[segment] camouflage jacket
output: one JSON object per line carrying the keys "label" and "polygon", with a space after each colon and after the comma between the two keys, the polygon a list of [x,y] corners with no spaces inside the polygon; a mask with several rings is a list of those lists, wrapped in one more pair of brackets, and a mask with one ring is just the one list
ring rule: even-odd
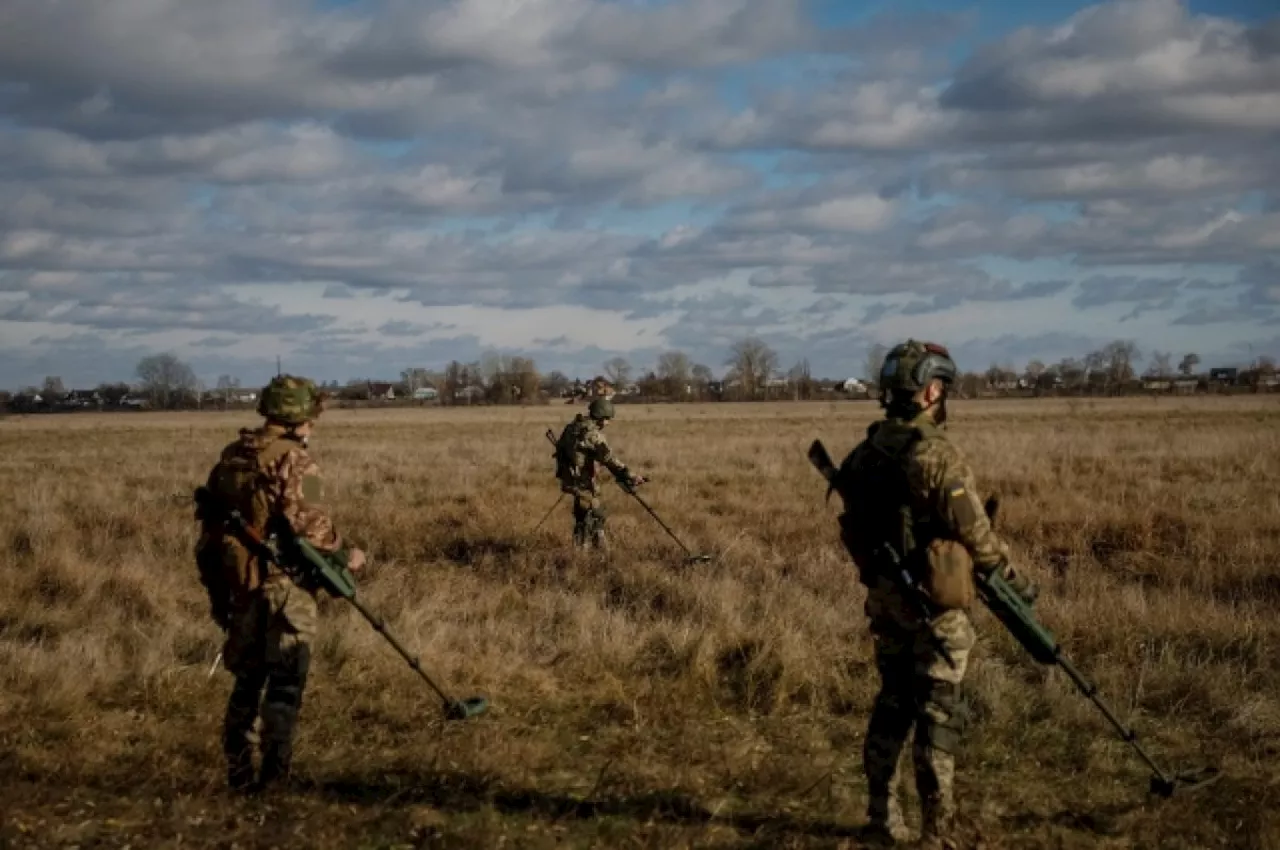
{"label": "camouflage jacket", "polygon": [[984,570],[1006,567],[1009,559],[1009,548],[994,532],[977,491],[974,474],[959,450],[931,420],[922,415],[913,420],[887,419],[873,424],[868,430],[867,438],[854,449],[841,466],[841,476],[852,476],[875,455],[896,457],[899,468],[905,474],[906,498],[911,509],[913,538],[919,547],[938,537],[956,540],[968,550],[976,568]]}
{"label": "camouflage jacket", "polygon": [[597,487],[596,480],[601,471],[600,467],[604,467],[614,476],[625,480],[631,477],[627,467],[611,449],[600,427],[593,421],[584,417],[579,425],[579,430],[574,453],[579,462],[576,467],[576,474],[571,477],[571,485],[579,489],[595,491]]}
{"label": "camouflage jacket", "polygon": [[[250,525],[262,534],[270,517],[278,515],[287,520],[294,532],[324,553],[334,553],[344,548],[344,543],[323,505],[323,487],[319,468],[302,443],[289,435],[285,429],[271,425],[257,429],[242,429],[238,439],[224,448],[219,461],[210,473],[207,485],[210,490],[231,507],[239,509]],[[261,582],[279,577],[273,565],[259,564],[256,570],[246,570],[244,564],[230,572],[239,574],[233,581],[240,591],[251,591]],[[214,530],[206,527],[204,535],[211,535]],[[227,537],[223,540],[237,549]]]}

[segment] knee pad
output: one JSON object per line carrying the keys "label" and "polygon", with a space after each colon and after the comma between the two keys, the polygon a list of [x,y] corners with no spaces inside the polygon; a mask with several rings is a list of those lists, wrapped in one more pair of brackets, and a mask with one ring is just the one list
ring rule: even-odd
{"label": "knee pad", "polygon": [[967,714],[960,698],[960,688],[958,684],[936,680],[922,680],[918,694],[917,721],[917,734],[923,737],[931,747],[949,754],[955,754],[967,729]]}

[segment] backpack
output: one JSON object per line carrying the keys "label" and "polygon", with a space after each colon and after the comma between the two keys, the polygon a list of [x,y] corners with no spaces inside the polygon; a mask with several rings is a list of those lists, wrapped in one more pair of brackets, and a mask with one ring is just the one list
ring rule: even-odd
{"label": "backpack", "polygon": [[913,429],[892,440],[876,440],[875,436],[882,423],[875,423],[868,430],[867,439],[846,458],[838,472],[835,487],[843,499],[845,511],[839,518],[842,540],[859,569],[860,579],[866,585],[874,583],[874,576],[884,570],[883,546],[890,545],[904,562],[909,561],[915,550],[912,499],[903,461],[923,435],[919,429]]}
{"label": "backpack", "polygon": [[936,536],[931,517],[917,517],[904,462],[919,441],[931,436],[931,426],[913,426],[883,440],[874,440],[879,423],[868,429],[868,439],[847,458],[838,473],[837,488],[844,499],[846,510],[840,518],[841,538],[858,568],[861,582],[869,587],[888,567],[884,546],[890,546],[933,604],[940,609],[967,608],[976,594],[972,576],[973,562],[964,545],[946,536]]}
{"label": "backpack", "polygon": [[581,443],[586,430],[586,420],[580,413],[562,431],[555,443],[554,458],[556,462],[555,476],[560,482],[563,490],[571,489],[576,483],[581,474],[584,459],[580,450]]}
{"label": "backpack", "polygon": [[[201,518],[204,522],[196,556],[200,579],[210,597],[211,612],[215,620],[224,626],[231,609],[263,584],[265,566],[257,562],[238,538],[215,520]],[[211,472],[206,486],[224,506],[238,510],[254,530],[264,534],[272,512],[262,480],[265,471],[299,444],[288,437],[281,437],[259,448],[242,442],[230,446]]]}

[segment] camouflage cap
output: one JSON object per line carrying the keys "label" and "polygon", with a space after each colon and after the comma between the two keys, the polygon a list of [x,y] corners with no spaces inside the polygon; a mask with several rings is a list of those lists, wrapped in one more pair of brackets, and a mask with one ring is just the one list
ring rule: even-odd
{"label": "camouflage cap", "polygon": [[615,410],[613,402],[609,399],[605,398],[595,398],[590,404],[588,410],[588,415],[595,420],[609,420],[615,417]]}
{"label": "camouflage cap", "polygon": [[317,418],[323,409],[327,395],[319,390],[310,379],[289,375],[278,375],[262,390],[257,410],[260,415],[292,425],[298,425]]}
{"label": "camouflage cap", "polygon": [[882,390],[918,392],[924,388],[931,379],[938,379],[948,385],[954,383],[958,370],[946,347],[938,344],[910,339],[906,342],[895,346],[886,357],[879,376],[879,384]]}

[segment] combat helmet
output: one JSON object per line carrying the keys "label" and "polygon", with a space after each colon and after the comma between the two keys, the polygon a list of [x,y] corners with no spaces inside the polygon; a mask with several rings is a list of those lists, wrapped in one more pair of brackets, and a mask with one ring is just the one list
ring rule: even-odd
{"label": "combat helmet", "polygon": [[878,381],[883,398],[887,394],[898,396],[909,395],[919,392],[933,379],[938,379],[949,386],[955,382],[958,372],[956,365],[946,347],[939,344],[910,339],[892,348],[886,357],[882,366]]}
{"label": "combat helmet", "polygon": [[256,411],[262,416],[282,422],[289,425],[300,425],[318,417],[323,408],[327,396],[319,390],[311,379],[289,375],[276,375],[262,391]]}
{"label": "combat helmet", "polygon": [[592,400],[588,409],[588,414],[591,419],[598,421],[614,419],[615,413],[615,409],[612,400],[607,398],[599,397]]}

